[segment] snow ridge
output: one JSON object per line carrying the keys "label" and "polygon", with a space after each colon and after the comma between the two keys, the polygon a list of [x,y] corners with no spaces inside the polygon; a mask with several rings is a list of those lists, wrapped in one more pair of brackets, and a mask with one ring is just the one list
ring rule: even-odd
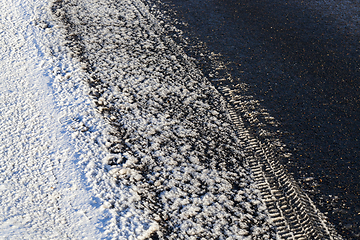
{"label": "snow ridge", "polygon": [[[83,63],[83,68],[87,73],[90,92],[98,109],[111,126],[105,145],[110,153],[104,160],[104,165],[117,188],[128,189],[137,197],[127,201],[108,196],[101,196],[109,202],[108,207],[119,214],[117,225],[121,228],[126,209],[133,204],[144,213],[152,224],[149,228],[154,233],[148,232],[138,237],[157,239],[265,239],[275,238],[274,230],[270,226],[267,209],[254,182],[250,177],[250,172],[244,165],[244,155],[242,150],[245,146],[240,145],[224,100],[216,90],[201,74],[192,62],[164,31],[164,27],[150,13],[146,6],[141,1],[108,1],[92,0],[84,2],[75,0],[69,1],[57,0],[52,7],[52,11],[67,31],[65,43],[71,53]],[[126,238],[120,232],[118,238]],[[115,191],[109,187],[108,192]]]}

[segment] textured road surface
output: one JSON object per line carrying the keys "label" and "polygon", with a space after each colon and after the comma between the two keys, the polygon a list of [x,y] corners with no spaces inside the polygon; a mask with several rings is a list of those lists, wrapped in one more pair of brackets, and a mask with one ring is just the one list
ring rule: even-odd
{"label": "textured road surface", "polygon": [[[169,10],[174,12],[179,21],[178,27],[189,37],[188,41],[203,42],[201,47],[220,56],[232,78],[226,86],[241,93],[246,85],[246,91],[261,103],[253,105],[256,122],[242,114],[243,119],[247,119],[258,136],[265,130],[269,132],[263,139],[279,138],[286,145],[292,156],[283,161],[289,169],[313,198],[322,211],[326,213],[342,235],[350,239],[358,239],[360,235],[360,168],[359,164],[360,154],[359,133],[360,135],[359,72],[359,31],[353,21],[353,16],[346,15],[357,13],[359,8],[355,1],[332,1],[327,5],[319,5],[316,11],[311,6],[315,1],[244,1],[229,0],[213,1],[190,0],[186,1],[165,0]],[[211,79],[216,80],[219,76],[213,77],[209,71],[209,58],[204,57],[200,49],[189,49],[188,54],[198,59],[200,65],[204,65],[203,72]],[[264,106],[281,125],[271,123],[259,113]]]}

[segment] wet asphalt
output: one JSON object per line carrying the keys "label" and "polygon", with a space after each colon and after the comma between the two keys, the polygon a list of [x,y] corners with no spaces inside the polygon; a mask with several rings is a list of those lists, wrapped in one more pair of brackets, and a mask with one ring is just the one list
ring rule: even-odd
{"label": "wet asphalt", "polygon": [[[171,10],[176,11],[176,17],[187,24],[177,26],[193,41],[202,41],[209,51],[220,54],[235,82],[230,84],[245,83],[249,86],[249,92],[281,123],[278,127],[279,136],[293,155],[285,164],[289,170],[313,199],[321,210],[335,226],[339,233],[347,239],[360,239],[360,96],[360,45],[359,36],[353,34],[351,29],[341,28],[335,25],[336,20],[309,9],[304,2],[256,0],[183,0],[165,0]],[[315,178],[310,181],[301,181],[301,180]],[[196,58],[196,53],[188,53]]]}

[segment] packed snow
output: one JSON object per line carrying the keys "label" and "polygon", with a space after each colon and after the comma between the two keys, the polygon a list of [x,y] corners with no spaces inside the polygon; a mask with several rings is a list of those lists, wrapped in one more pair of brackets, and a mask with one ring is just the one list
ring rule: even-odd
{"label": "packed snow", "polygon": [[[50,4],[41,0],[4,1],[1,6],[0,105],[0,172],[0,238],[7,239],[254,239],[272,239],[281,238],[269,211],[247,160],[249,149],[256,151],[256,141],[244,140],[238,136],[241,119],[235,124],[225,99],[207,80],[193,62],[171,38],[165,29],[175,29],[153,16],[147,6],[142,1],[88,0],[57,0]],[[300,239],[305,236],[294,233],[291,238]],[[325,234],[331,234],[324,223]]]}

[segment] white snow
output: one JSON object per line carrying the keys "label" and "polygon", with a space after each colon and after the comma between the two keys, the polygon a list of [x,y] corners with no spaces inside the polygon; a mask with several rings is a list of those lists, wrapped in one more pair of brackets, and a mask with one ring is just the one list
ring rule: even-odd
{"label": "white snow", "polygon": [[[71,138],[69,129],[71,122],[61,123],[62,119],[73,117],[75,112],[85,114],[89,110],[89,106],[80,89],[76,92],[80,95],[77,99],[70,99],[64,91],[55,93],[51,86],[54,82],[54,77],[51,73],[51,69],[55,63],[51,56],[46,56],[47,48],[45,44],[55,40],[35,25],[37,15],[45,11],[39,1],[10,1],[4,0],[1,5],[0,12],[1,25],[0,98],[0,172],[0,204],[0,239],[46,239],[55,238],[60,239],[85,237],[104,236],[103,224],[109,216],[100,208],[100,203],[88,191],[89,186],[84,180],[82,171],[77,164],[82,146],[78,145],[76,140]],[[94,146],[87,144],[86,148],[93,150]],[[101,154],[96,149],[94,154]]]}
{"label": "white snow", "polygon": [[[135,229],[139,236],[145,236],[156,229],[156,225],[148,226],[139,213],[135,217],[131,216],[133,224],[129,224],[121,230],[112,223],[119,214],[109,209],[110,205],[99,197],[105,195],[111,181],[104,176],[100,160],[107,157],[101,146],[101,137],[105,124],[94,112],[91,102],[86,94],[87,90],[85,85],[81,83],[77,63],[68,58],[61,49],[59,41],[61,31],[56,28],[47,28],[48,12],[46,2],[38,0],[23,0],[19,1],[3,0],[0,9],[0,216],[0,239],[110,239],[129,229],[129,240]],[[123,191],[117,197],[132,197],[130,193]],[[127,214],[134,215],[129,208]],[[142,231],[143,221],[146,227]]]}

